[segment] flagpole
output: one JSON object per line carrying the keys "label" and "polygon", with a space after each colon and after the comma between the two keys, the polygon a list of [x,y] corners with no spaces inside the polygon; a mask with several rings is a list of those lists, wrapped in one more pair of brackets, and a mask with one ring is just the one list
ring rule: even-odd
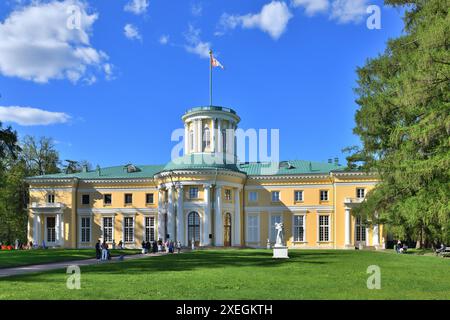
{"label": "flagpole", "polygon": [[210,105],[212,108],[213,104],[212,102],[213,98],[213,86],[212,67],[212,54],[213,54],[212,50],[209,51],[210,57],[210,63],[209,61],[210,67]]}

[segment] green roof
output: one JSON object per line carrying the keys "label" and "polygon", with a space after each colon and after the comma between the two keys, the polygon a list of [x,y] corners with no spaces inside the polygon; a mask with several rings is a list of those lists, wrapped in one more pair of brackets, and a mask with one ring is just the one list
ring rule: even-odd
{"label": "green roof", "polygon": [[310,174],[326,174],[332,171],[341,171],[345,169],[341,166],[333,163],[327,163],[315,162],[299,160],[294,160],[290,161],[281,161],[278,165],[271,168],[271,163],[267,162],[261,162],[241,163],[239,166],[240,171],[245,172],[248,176],[259,175],[287,175]]}
{"label": "green roof", "polygon": [[100,170],[100,175],[98,170],[93,170],[86,172],[82,172],[71,174],[67,174],[63,173],[38,176],[31,177],[28,179],[47,179],[76,178],[89,180],[96,179],[122,179],[145,178],[153,178],[154,175],[159,172],[164,168],[164,165],[135,165],[136,171],[134,172],[128,172],[126,166],[118,166],[102,168]]}
{"label": "green roof", "polygon": [[206,156],[208,154],[192,154],[181,157],[170,162],[166,165],[135,165],[136,171],[128,173],[127,166],[118,166],[101,168],[100,171],[96,170],[71,174],[62,173],[30,177],[29,179],[59,179],[76,178],[85,180],[104,179],[116,179],[153,178],[155,174],[166,171],[187,170],[209,170],[213,169],[226,170],[243,173],[249,176],[262,175],[288,175],[311,174],[327,174],[333,171],[343,171],[345,167],[331,163],[325,163],[297,160],[287,161],[283,161],[276,165],[271,170],[271,163],[267,162],[255,162],[234,164],[218,163],[214,163],[214,158]]}

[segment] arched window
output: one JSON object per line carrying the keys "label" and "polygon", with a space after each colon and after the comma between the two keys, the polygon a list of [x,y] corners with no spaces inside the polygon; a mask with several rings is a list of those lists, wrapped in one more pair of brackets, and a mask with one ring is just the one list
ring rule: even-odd
{"label": "arched window", "polygon": [[222,132],[222,152],[225,153],[226,153],[227,142],[227,138],[226,129],[223,129]]}
{"label": "arched window", "polygon": [[197,247],[198,246],[200,241],[200,217],[198,213],[196,212],[190,212],[188,216],[188,241],[191,246],[192,243],[192,239]]}
{"label": "arched window", "polygon": [[194,134],[193,130],[190,130],[189,135],[189,147],[192,152],[194,149]]}
{"label": "arched window", "polygon": [[211,137],[209,127],[205,126],[203,132],[203,151],[210,148],[211,142]]}

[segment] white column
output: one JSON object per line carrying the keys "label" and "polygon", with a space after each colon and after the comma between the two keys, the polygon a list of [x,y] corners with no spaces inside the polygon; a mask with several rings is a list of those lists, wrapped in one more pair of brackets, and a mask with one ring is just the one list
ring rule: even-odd
{"label": "white column", "polygon": [[174,186],[170,186],[168,190],[168,210],[167,215],[168,213],[167,226],[167,233],[168,233],[170,237],[169,236],[170,241],[175,239],[175,220],[174,199],[173,194]]}
{"label": "white column", "polygon": [[34,215],[34,219],[33,236],[33,245],[35,244],[39,245],[40,243],[39,235],[40,227],[39,215],[35,212]]}
{"label": "white column", "polygon": [[217,133],[218,133],[217,145],[217,149],[218,153],[222,153],[223,151],[223,145],[222,128],[222,120],[220,119],[218,119],[218,129]]}
{"label": "white column", "polygon": [[368,246],[369,246],[369,228],[370,227],[366,226],[365,231],[366,237],[366,241],[365,245]]}
{"label": "white column", "polygon": [[61,225],[61,213],[57,213],[56,216],[55,227],[56,245],[61,245],[61,231],[60,233]]}
{"label": "white column", "polygon": [[207,246],[211,245],[209,235],[211,232],[211,210],[210,191],[211,185],[204,185],[204,197],[205,207],[204,211],[203,228],[203,246]]}
{"label": "white column", "polygon": [[158,239],[166,240],[165,239],[165,232],[164,217],[163,198],[163,191],[160,187],[158,190]]}
{"label": "white column", "polygon": [[223,229],[222,208],[222,190],[221,186],[216,186],[215,191],[216,200],[215,201],[215,246],[223,246]]}
{"label": "white column", "polygon": [[185,126],[184,147],[184,155],[186,155],[190,153],[189,146],[189,134],[188,125],[186,122],[184,126]]}
{"label": "white column", "polygon": [[234,231],[234,245],[236,246],[240,246],[241,244],[241,228],[240,201],[240,188],[234,189],[235,193],[235,215],[234,222],[235,220],[234,226],[235,224]]}
{"label": "white column", "polygon": [[184,191],[183,186],[179,186],[177,189],[178,194],[177,213],[177,219],[176,223],[177,231],[177,238],[176,236],[177,241],[181,241],[182,245],[184,241],[184,231],[185,227],[184,222],[184,212],[183,205]]}
{"label": "white column", "polygon": [[215,152],[216,150],[216,140],[215,136],[216,132],[215,126],[216,120],[214,117],[212,120],[212,127],[210,133],[211,131],[211,152]]}
{"label": "white column", "polygon": [[345,246],[347,247],[351,246],[351,217],[350,208],[345,208]]}

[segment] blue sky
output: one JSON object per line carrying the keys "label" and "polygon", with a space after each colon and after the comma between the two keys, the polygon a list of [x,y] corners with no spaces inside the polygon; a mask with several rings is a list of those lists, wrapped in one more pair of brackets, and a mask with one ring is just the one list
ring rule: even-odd
{"label": "blue sky", "polygon": [[[384,6],[380,0],[292,0],[281,1],[259,0],[174,1],[160,0],[101,0],[29,1],[7,0],[0,5],[0,120],[13,127],[20,135],[49,136],[55,140],[62,159],[88,160],[95,166],[121,165],[129,162],[143,164],[163,164],[170,160],[170,152],[175,143],[170,141],[172,130],[182,127],[181,117],[187,108],[208,104],[209,61],[204,54],[210,46],[226,70],[214,69],[214,104],[234,108],[241,117],[240,128],[280,128],[280,158],[322,161],[337,156],[344,162],[341,148],[358,143],[358,138],[353,135],[355,105],[356,67],[382,52],[388,39],[400,35],[402,31],[401,10]],[[80,9],[81,29],[72,30],[62,23],[69,14],[58,5],[76,5]],[[368,5],[379,5],[381,9],[381,30],[368,30],[365,9]]]}

